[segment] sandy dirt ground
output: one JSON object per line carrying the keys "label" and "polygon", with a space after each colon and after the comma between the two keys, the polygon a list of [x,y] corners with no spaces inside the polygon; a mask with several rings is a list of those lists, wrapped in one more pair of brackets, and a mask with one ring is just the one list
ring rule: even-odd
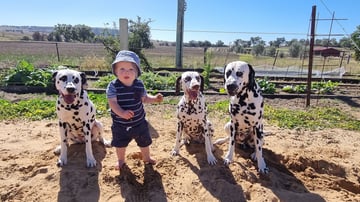
{"label": "sandy dirt ground", "polygon": [[[28,121],[22,120],[0,122],[0,155],[1,159],[0,170],[0,187],[1,201],[116,201],[208,201],[222,201],[226,202],[235,201],[273,202],[280,201],[288,202],[305,201],[317,202],[326,201],[360,201],[360,133],[341,129],[328,129],[317,131],[309,131],[301,129],[291,130],[279,128],[265,122],[266,135],[264,149],[264,158],[270,169],[268,175],[262,175],[257,172],[256,165],[249,157],[252,151],[236,148],[234,162],[227,167],[223,163],[223,158],[228,148],[227,144],[215,146],[215,153],[218,163],[213,166],[207,164],[204,146],[199,143],[181,147],[180,155],[174,157],[170,155],[175,142],[176,126],[175,105],[145,105],[153,139],[151,147],[152,156],[158,161],[156,165],[144,165],[140,157],[139,150],[134,141],[127,149],[126,160],[129,169],[120,173],[114,168],[116,157],[115,148],[106,148],[98,142],[93,142],[93,151],[98,163],[95,168],[85,168],[85,146],[81,144],[70,145],[68,152],[68,164],[61,168],[56,166],[57,156],[53,154],[53,150],[59,143],[57,120]],[[215,127],[215,139],[225,136],[223,127],[228,118],[225,114],[210,113],[210,119]],[[304,102],[296,100],[275,100],[264,100],[272,105],[302,107]],[[358,108],[351,107],[341,101],[325,101],[325,105],[337,105],[354,114],[360,119]],[[111,118],[100,118],[105,127],[105,137],[111,140]]]}

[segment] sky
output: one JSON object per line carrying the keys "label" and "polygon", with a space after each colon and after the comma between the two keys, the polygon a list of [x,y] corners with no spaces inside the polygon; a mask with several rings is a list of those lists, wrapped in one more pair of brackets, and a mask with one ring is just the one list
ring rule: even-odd
{"label": "sky", "polygon": [[[325,39],[331,34],[330,38],[336,38],[349,37],[360,24],[360,0],[220,0],[185,0],[187,5],[184,17],[184,32],[183,41],[187,43],[191,40],[200,41],[208,41],[215,43],[220,40],[228,46],[237,39],[248,40],[252,37],[260,37],[267,42],[283,37],[288,41],[292,39],[309,39],[311,13],[312,7],[316,5],[316,15],[319,20],[316,24],[316,38]],[[1,2],[0,13],[0,25],[33,26],[49,26],[53,27],[58,24],[84,25],[92,27],[112,28],[113,23],[119,24],[119,18],[125,18],[136,21],[138,16],[144,21],[152,20],[149,24],[151,31],[151,40],[176,41],[176,32],[178,0],[63,0],[59,1],[37,0],[32,1],[12,0]],[[336,20],[330,21],[333,15]]]}

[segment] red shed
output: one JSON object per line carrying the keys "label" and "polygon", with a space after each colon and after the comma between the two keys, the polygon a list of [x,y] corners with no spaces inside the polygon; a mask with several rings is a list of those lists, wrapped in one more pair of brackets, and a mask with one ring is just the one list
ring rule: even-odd
{"label": "red shed", "polygon": [[324,57],[332,56],[336,57],[340,57],[340,54],[342,52],[334,48],[330,47],[326,48],[328,47],[314,47],[314,55],[320,55]]}

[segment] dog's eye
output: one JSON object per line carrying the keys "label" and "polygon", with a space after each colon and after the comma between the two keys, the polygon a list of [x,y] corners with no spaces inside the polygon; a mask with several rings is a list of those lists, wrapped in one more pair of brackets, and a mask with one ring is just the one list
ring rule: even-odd
{"label": "dog's eye", "polygon": [[226,78],[227,78],[231,75],[231,71],[227,71],[226,74]]}
{"label": "dog's eye", "polygon": [[242,77],[243,76],[243,72],[236,72],[236,76],[238,77]]}
{"label": "dog's eye", "polygon": [[58,79],[63,82],[67,81],[67,76],[63,76]]}
{"label": "dog's eye", "polygon": [[184,81],[187,82],[191,80],[191,78],[192,77],[188,76],[186,77],[185,77]]}
{"label": "dog's eye", "polygon": [[79,78],[75,78],[74,81],[75,84],[79,83]]}
{"label": "dog's eye", "polygon": [[198,82],[200,81],[200,76],[197,76],[195,77]]}

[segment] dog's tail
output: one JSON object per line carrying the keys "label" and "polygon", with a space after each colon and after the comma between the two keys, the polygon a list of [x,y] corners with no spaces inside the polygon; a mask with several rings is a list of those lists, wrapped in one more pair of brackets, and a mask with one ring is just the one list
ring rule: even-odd
{"label": "dog's tail", "polygon": [[214,141],[214,144],[222,144],[229,140],[230,136],[230,132],[231,122],[227,122],[224,127],[224,129],[227,135],[228,133],[228,136],[226,137],[220,138]]}
{"label": "dog's tail", "polygon": [[100,121],[96,120],[95,119],[93,127],[91,131],[93,135],[93,137],[98,137],[102,136],[104,131],[103,126],[103,125]]}
{"label": "dog's tail", "polygon": [[222,144],[228,141],[229,140],[229,136],[227,137],[220,138],[216,140],[215,140],[213,144],[215,145],[216,144]]}
{"label": "dog's tail", "polygon": [[92,132],[93,136],[93,137],[97,137],[101,143],[102,143],[107,147],[111,147],[111,141],[106,140],[103,136],[104,132],[104,128],[102,123],[100,121],[96,120],[95,119],[94,125],[91,132]]}

